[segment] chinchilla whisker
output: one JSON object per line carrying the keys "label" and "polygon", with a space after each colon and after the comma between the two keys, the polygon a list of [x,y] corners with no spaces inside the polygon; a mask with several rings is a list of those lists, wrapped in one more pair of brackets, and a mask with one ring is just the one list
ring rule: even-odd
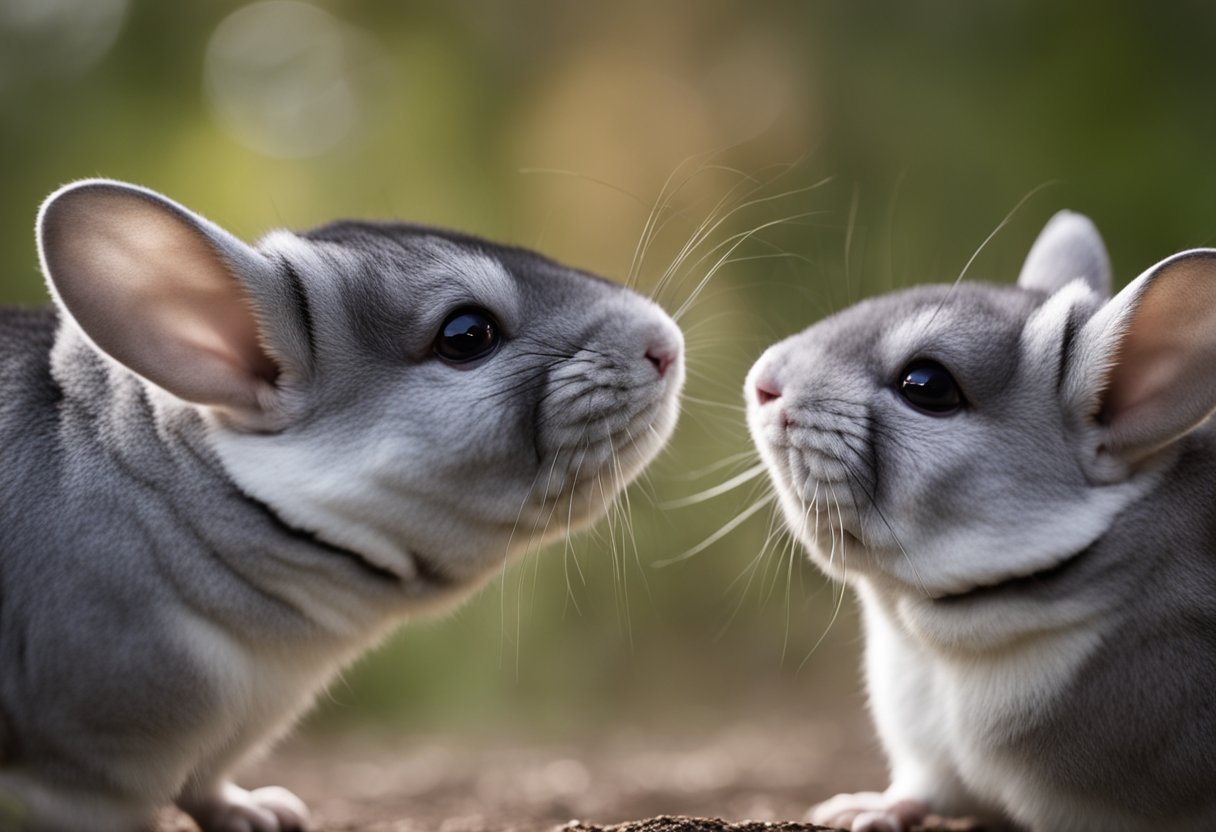
{"label": "chinchilla whisker", "polygon": [[[662,460],[661,464],[665,465],[668,460],[674,457],[674,454],[670,448],[665,448],[656,456],[656,460]],[[657,504],[657,493],[652,484],[649,490],[652,505]],[[653,425],[649,425],[647,430],[651,433],[657,435],[657,430]]]}
{"label": "chinchilla whisker", "polygon": [[[723,320],[734,321],[738,319],[739,309],[728,309],[699,319],[682,327],[686,345],[691,349],[693,344],[702,344],[702,330],[708,329],[713,336],[713,340],[708,343],[725,343],[744,340],[750,340],[751,336],[737,335],[733,336],[725,335],[715,332],[712,328]],[[766,283],[762,285],[770,285]]]}
{"label": "chinchilla whisker", "polygon": [[715,636],[715,641],[720,640],[727,633],[746,602],[752,587],[758,576],[762,585],[765,581],[769,557],[774,541],[780,537],[783,531],[780,527],[779,513],[774,511],[770,516],[765,539],[755,555],[723,591],[723,596],[729,596],[740,582],[746,580],[738,592],[730,614]]}
{"label": "chinchilla whisker", "polygon": [[[673,260],[660,278],[653,295],[656,296],[675,276],[691,255],[727,221],[740,212],[752,207],[803,194],[814,190],[829,182],[831,178],[826,178],[812,185],[754,199],[747,198],[763,189],[771,182],[755,188],[746,195],[744,201],[733,206],[719,216],[718,209],[729,199],[730,193],[719,202]],[[702,255],[697,262],[702,262],[706,255]]]}
{"label": "chinchilla whisker", "polygon": [[846,301],[851,304],[854,300],[851,287],[852,269],[851,259],[853,238],[856,228],[860,197],[859,185],[854,184],[850,205],[846,231],[844,254],[844,273],[846,289]]}
{"label": "chinchilla whisker", "polygon": [[931,597],[920,575],[915,562],[906,550],[892,526],[879,506],[873,495],[866,487],[857,474],[847,462],[841,460],[843,467],[850,478],[861,490],[863,494],[892,537],[898,548],[911,569],[918,585],[926,597]]}
{"label": "chinchilla whisker", "polygon": [[820,211],[808,211],[766,222],[745,231],[738,232],[724,239],[702,253],[686,270],[686,274],[702,264],[724,248],[728,249],[702,278],[694,290],[682,305],[681,309],[688,307],[693,299],[700,293],[716,273],[725,265],[736,260],[731,256],[743,243],[752,240],[763,241],[755,236],[764,229],[781,225],[792,225],[799,219],[824,213]]}
{"label": "chinchilla whisker", "polygon": [[618,617],[623,634],[632,651],[633,645],[633,637],[631,613],[631,599],[629,591],[628,574],[628,560],[626,531],[621,514],[621,509],[619,503],[613,503],[613,521],[612,526],[614,531],[619,529],[619,547],[616,543],[617,537],[614,533],[614,547],[617,557],[619,600]]}
{"label": "chinchilla whisker", "polygon": [[[703,173],[712,172],[725,172],[738,177],[740,181],[730,187],[725,195],[720,198],[696,227],[685,246],[677,256],[677,260],[688,253],[690,244],[694,248],[699,245],[698,238],[704,239],[701,232],[719,216],[719,212],[734,199],[736,190],[749,183],[755,186],[744,195],[745,199],[782,178],[795,168],[800,162],[772,166],[782,170],[766,181],[734,167],[706,162],[690,173],[664,197],[664,192],[679,168],[695,157],[688,157],[669,177],[660,193],[659,201],[648,220],[648,228],[643,231],[644,244],[639,241],[640,253],[635,249],[635,260],[631,267],[631,272],[636,278],[651,244],[671,221],[678,217],[686,216],[688,212],[683,209],[669,209],[671,203],[685,187]],[[661,289],[663,281],[661,279],[651,293],[653,299]],[[703,155],[711,159],[716,152]],[[665,213],[666,217],[659,219]]]}
{"label": "chinchilla whisker", "polygon": [[907,168],[900,173],[893,188],[887,211],[886,224],[887,284],[885,288],[888,292],[894,290],[896,286],[894,261],[895,257],[894,249],[895,245],[895,226],[896,208],[903,184],[907,176]]}
{"label": "chinchilla whisker", "polygon": [[[766,545],[772,547],[772,556],[765,565],[764,580],[767,585],[762,594],[762,602],[766,604],[771,600],[780,581],[782,573],[782,565],[785,560],[785,547],[781,545],[779,535],[771,534],[766,540]],[[772,565],[772,575],[770,579],[769,570]]]}
{"label": "chinchilla whisker", "polygon": [[[576,615],[581,617],[582,612],[576,596],[570,573],[570,560],[573,558],[578,576],[583,586],[586,587],[586,581],[576,555],[573,551],[572,540],[568,536],[564,542],[563,561],[563,566],[566,591],[564,602],[568,607],[572,606]],[[563,609],[563,618],[566,613]]]}
{"label": "chinchilla whisker", "polygon": [[[634,201],[644,209],[648,205],[647,200],[627,189],[606,180],[571,170],[555,168],[521,168],[518,172],[524,175],[542,174],[556,176],[569,177],[601,186],[624,196]],[[631,287],[634,279],[635,267],[632,263],[625,284],[627,288]],[[646,228],[644,228],[638,243],[639,247],[646,236]],[[685,162],[682,162],[673,172],[673,176]],[[651,210],[652,215],[657,207],[657,203]],[[648,217],[647,228],[652,221]],[[637,258],[637,252],[635,248],[635,263]]]}
{"label": "chinchilla whisker", "polygon": [[767,552],[761,549],[748,563],[726,589],[724,594],[728,594],[742,580],[746,577],[746,581],[740,590],[727,619],[715,634],[714,640],[719,641],[724,637],[737,618],[747,599],[752,585],[759,571],[759,568],[766,558]]}
{"label": "chinchilla whisker", "polygon": [[[710,258],[723,248],[730,246],[728,255],[738,247],[731,245],[742,238],[746,239],[773,225],[791,223],[795,220],[823,212],[804,212],[784,218],[784,222],[774,222],[770,224],[764,224],[749,231],[737,232],[718,242],[701,253],[696,260],[689,262],[690,258],[704,242],[706,238],[698,239],[695,245],[678,255],[661,278],[658,285],[664,289],[681,273],[686,275]],[[711,231],[735,213],[736,208],[716,223]]]}
{"label": "chinchilla whisker", "polygon": [[[628,550],[632,552],[633,560],[642,584],[642,588],[648,600],[653,603],[653,597],[646,572],[641,560],[641,555],[637,540],[637,532],[633,520],[631,500],[628,489],[623,489],[617,499],[623,503],[623,528],[628,534]],[[619,478],[624,477],[614,450],[613,461]],[[629,439],[632,443],[632,435]]]}
{"label": "chinchilla whisker", "polygon": [[[833,484],[828,482],[828,498],[826,506],[828,525],[832,532],[832,549],[834,553],[839,545],[841,569],[847,568],[847,551],[845,545],[843,517],[837,494]],[[834,504],[836,508],[837,520],[834,524],[831,520],[831,509]]]}
{"label": "chinchilla whisker", "polygon": [[[540,375],[558,366],[565,361],[571,360],[572,356],[555,356],[553,360],[545,362],[537,366],[523,366],[503,374],[502,380],[508,380],[519,377],[521,375],[531,374]],[[535,353],[523,353],[520,357],[550,357]]]}
{"label": "chinchilla whisker", "polygon": [[[727,266],[739,263],[760,260],[780,259],[785,260],[796,260],[811,263],[810,259],[792,252],[778,251],[765,254],[751,255],[732,257],[715,264],[713,273],[706,275],[700,288],[701,291],[717,271]],[[686,300],[687,308],[681,307],[683,311],[679,314],[683,316],[696,307],[696,302],[699,292]],[[752,238],[757,242],[764,243],[768,242],[758,238]]]}
{"label": "chinchilla whisker", "polygon": [[[692,233],[688,241],[673,263],[664,273],[675,273],[680,259],[687,256],[707,238],[701,235],[702,230],[719,216],[719,211],[733,199],[735,191],[746,182],[752,183],[755,187],[742,196],[745,199],[758,192],[784,175],[788,170],[767,182],[760,180],[732,167],[720,165],[706,165],[698,171],[723,171],[737,175],[743,180],[730,188],[725,196],[719,199]],[[678,216],[684,216],[686,211],[672,211],[657,227],[654,232],[654,237]],[[656,297],[661,286],[656,285],[651,297]],[[680,188],[693,178],[690,176]]]}
{"label": "chinchilla whisker", "polygon": [[[828,492],[824,507],[830,539],[829,563],[833,563],[835,559],[838,549],[837,534],[837,525],[831,521],[831,510],[833,505],[834,487],[828,482]],[[844,558],[844,553],[842,547],[840,550],[840,556],[843,564]]]}
{"label": "chinchilla whisker", "polygon": [[723,469],[732,467],[746,460],[759,460],[759,453],[755,448],[735,453],[701,468],[671,474],[668,479],[687,482],[697,480]]}
{"label": "chinchilla whisker", "polygon": [[[619,612],[620,606],[621,581],[619,560],[615,528],[615,522],[610,509],[607,515],[607,521],[605,531],[613,577],[614,606]],[[601,497],[607,503],[607,491],[604,487],[603,480],[603,470],[596,476],[596,485],[600,491]]]}
{"label": "chinchilla whisker", "polygon": [[[833,611],[830,619],[823,631],[808,651],[799,665],[796,672],[800,673],[830,633],[837,620],[842,609],[845,595],[844,586],[842,583],[840,592],[836,594],[836,599]],[[844,573],[847,575],[847,568]]]}
{"label": "chinchilla whisker", "polygon": [[728,633],[748,599],[753,584],[759,572],[759,567],[765,560],[767,552],[759,551],[732,583],[731,588],[746,576],[747,580],[739,590],[736,600],[732,604],[730,612],[725,621],[715,634],[714,640],[719,641]]}
{"label": "chinchilla whisker", "polygon": [[999,232],[1005,228],[1024,204],[1041,191],[1058,184],[1058,180],[1052,180],[1038,185],[1021,198],[1009,212],[981,243],[965,264],[957,277],[930,317],[925,327],[930,326],[950,298],[956,288],[963,280],[970,267],[989,243]]}
{"label": "chinchilla whisker", "polygon": [[783,666],[788,651],[792,621],[792,587],[794,571],[798,557],[798,547],[791,541],[784,558],[786,562],[785,613],[785,629],[781,653],[781,663]]}
{"label": "chinchilla whisker", "polygon": [[[573,603],[576,613],[581,615],[581,609],[578,604],[570,579],[569,562],[573,560],[580,583],[583,587],[587,587],[587,579],[582,567],[572,536],[566,535],[564,542],[564,550],[563,561],[567,590],[567,599]],[[571,488],[570,498],[568,503],[567,528],[571,528],[573,524],[573,513],[576,490]],[[581,472],[582,464],[586,457],[584,452],[575,475],[575,481]],[[589,446],[585,450],[589,450]]]}
{"label": "chinchilla whisker", "polygon": [[[635,481],[637,489],[643,494],[651,507],[656,507],[659,502],[657,490],[653,477],[650,471],[643,471]],[[655,428],[651,425],[647,425],[647,432],[653,432]]]}
{"label": "chinchilla whisker", "polygon": [[761,476],[766,470],[764,463],[759,463],[720,484],[695,494],[662,503],[657,506],[662,510],[677,509],[701,503],[731,491]]}
{"label": "chinchilla whisker", "polygon": [[[517,533],[524,511],[534,494],[543,469],[538,468],[531,485],[526,491],[519,508],[505,547],[503,553],[502,561],[504,565],[509,560],[513,542]],[[500,626],[500,668],[505,657],[505,644],[507,636],[506,605],[506,579],[505,574],[499,578]]]}
{"label": "chinchilla whisker", "polygon": [[[669,193],[668,189],[685,165],[705,154],[695,154],[687,157],[674,168],[661,187],[644,225],[634,252],[627,275],[626,285],[637,279],[650,246],[664,226],[666,221],[659,222],[662,215],[668,212],[671,202],[683,189],[688,184],[703,172],[714,167],[703,165],[690,173]],[[676,211],[672,215],[683,213]]]}
{"label": "chinchilla whisker", "polygon": [[518,173],[525,175],[534,175],[539,174],[574,178],[604,187],[627,197],[637,202],[640,206],[644,207],[648,204],[644,198],[628,190],[610,182],[577,171],[555,168],[519,168]]}
{"label": "chinchilla whisker", "polygon": [[678,271],[686,259],[722,226],[728,220],[740,212],[754,206],[775,201],[815,190],[830,181],[829,177],[810,186],[790,190],[774,195],[750,199],[754,195],[789,173],[791,166],[767,181],[761,183],[745,194],[743,200],[723,212],[723,206],[729,204],[734,195],[735,186],[714,206],[661,276],[651,296],[656,298],[662,290]]}
{"label": "chinchilla whisker", "polygon": [[[576,614],[581,615],[581,611],[570,578],[569,560],[573,557],[578,575],[583,586],[586,587],[586,579],[573,547],[572,537],[568,535],[564,539],[563,556],[563,567],[567,592],[567,600],[573,604]],[[577,489],[571,488],[568,502],[566,528],[573,528],[573,517],[574,501]],[[575,470],[573,481],[577,482],[583,463],[587,457],[585,450]]]}
{"label": "chinchilla whisker", "polygon": [[706,386],[714,388],[734,397],[738,395],[738,391],[737,386],[733,383],[724,382],[707,372],[706,373],[686,365],[686,377],[695,379],[702,383],[702,386]]}
{"label": "chinchilla whisker", "polygon": [[729,246],[726,251],[701,279],[691,293],[671,317],[678,322],[691,304],[717,272],[736,250],[755,235],[764,229],[789,223],[790,221],[813,215],[820,212],[803,212],[763,223],[747,231],[733,235],[713,248],[696,262],[699,263],[723,246]]}
{"label": "chinchilla whisker", "polygon": [[677,556],[657,561],[652,565],[657,568],[662,568],[688,559],[700,553],[728,535],[763,508],[773,502],[776,497],[774,493],[757,502],[728,522],[704,540]]}
{"label": "chinchilla whisker", "polygon": [[[538,537],[536,533],[536,524],[533,525],[533,540],[524,554],[523,561],[520,565],[517,584],[516,621],[516,671],[518,676],[521,656],[524,585],[527,575],[527,566],[532,566],[532,599],[536,598],[536,587],[540,566],[540,550],[560,506],[560,501],[555,499],[546,516]],[[576,457],[577,461],[576,472],[573,481],[577,481],[577,473],[586,459],[588,448],[584,443],[585,428],[583,434],[573,447],[580,450]],[[550,470],[550,477],[544,492],[548,494],[559,455],[555,455],[554,464]],[[571,488],[571,504],[575,489]]]}
{"label": "chinchilla whisker", "polygon": [[[774,511],[769,518],[769,522],[764,539],[756,554],[723,591],[723,595],[729,595],[736,585],[747,575],[765,564],[772,551],[773,542],[782,534],[778,512]],[[747,585],[750,586],[750,578]]]}
{"label": "chinchilla whisker", "polygon": [[543,388],[547,380],[542,376],[532,376],[521,380],[507,387],[500,388],[490,391],[485,398],[492,402],[517,394],[526,393],[533,393]]}
{"label": "chinchilla whisker", "polygon": [[706,407],[714,407],[728,410],[739,413],[746,413],[746,407],[734,404],[695,397],[684,394],[684,401],[691,402]]}
{"label": "chinchilla whisker", "polygon": [[[521,657],[521,640],[522,624],[519,611],[522,603],[519,586],[517,586],[516,605],[516,624],[514,631],[515,660],[514,665],[517,678],[519,674]],[[539,517],[533,517],[530,525],[529,538],[521,557],[520,571],[522,577],[523,565],[536,547]],[[505,575],[500,582],[500,602],[501,630],[503,639],[507,637],[508,629],[506,619],[506,589],[507,579]],[[560,455],[555,453],[550,468],[543,493],[548,493]],[[537,474],[521,508],[521,512],[531,498],[542,469],[538,468]],[[515,536],[513,528],[511,539]],[[508,542],[508,554],[510,546]]]}
{"label": "chinchilla whisker", "polygon": [[[746,184],[743,180],[734,185],[713,205],[699,224],[695,227],[682,247],[660,277],[652,291],[652,298],[657,298],[677,271],[681,263],[705,241],[721,223],[733,213],[733,208],[729,208],[736,195],[736,191]],[[743,200],[763,189],[762,184],[745,193]]]}

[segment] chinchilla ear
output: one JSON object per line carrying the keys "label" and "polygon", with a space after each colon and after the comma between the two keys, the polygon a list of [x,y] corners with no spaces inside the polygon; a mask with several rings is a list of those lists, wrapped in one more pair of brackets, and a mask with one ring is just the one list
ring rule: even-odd
{"label": "chinchilla ear", "polygon": [[1176,254],[1147,270],[1094,315],[1077,337],[1072,386],[1085,390],[1086,406],[1092,422],[1090,453],[1095,473],[1101,478],[1118,478],[1154,452],[1160,450],[1199,425],[1216,409],[1216,249],[1197,249]]}
{"label": "chinchilla ear", "polygon": [[123,183],[104,180],[86,180],[62,188],[47,199],[38,215],[37,234],[43,269],[58,305],[99,349],[150,382],[184,400],[257,420],[276,406],[278,366],[265,347],[247,286],[273,271],[263,255],[219,227],[155,192]]}
{"label": "chinchilla ear", "polygon": [[1037,238],[1026,259],[1017,282],[1020,288],[1043,291],[1051,295],[1078,278],[1082,278],[1099,297],[1109,298],[1111,290],[1111,271],[1108,254],[1102,239],[1092,221],[1080,214],[1068,211],[1060,211],[1051,218]]}

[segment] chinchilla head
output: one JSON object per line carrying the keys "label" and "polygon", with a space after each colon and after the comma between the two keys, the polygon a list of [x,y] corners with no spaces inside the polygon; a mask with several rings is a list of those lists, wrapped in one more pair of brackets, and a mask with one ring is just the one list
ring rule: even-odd
{"label": "chinchilla head", "polygon": [[752,369],[745,390],[752,434],[775,483],[788,524],[830,576],[859,582],[894,599],[903,618],[931,637],[958,643],[981,629],[993,639],[1088,616],[1097,600],[1063,579],[1068,568],[1099,543],[1121,510],[1151,488],[1183,438],[1216,408],[1216,250],[1186,251],[1155,265],[1112,299],[1106,250],[1089,220],[1064,211],[1049,222],[1028,256],[1016,286],[962,284],[913,288],[859,303],[770,348]]}
{"label": "chinchilla head", "polygon": [[450,232],[402,224],[339,222],[302,234],[275,230],[253,247],[185,208],[146,189],[109,181],[85,181],[61,189],[42,206],[38,232],[45,273],[64,316],[117,371],[138,377],[163,424],[198,413],[207,425],[208,440],[235,484],[292,523],[327,542],[354,550],[379,567],[405,573],[424,559],[454,580],[479,575],[509,553],[593,520],[656,453],[673,430],[683,378],[682,335],[669,317],[650,301],[607,281],[559,265],[539,255]]}

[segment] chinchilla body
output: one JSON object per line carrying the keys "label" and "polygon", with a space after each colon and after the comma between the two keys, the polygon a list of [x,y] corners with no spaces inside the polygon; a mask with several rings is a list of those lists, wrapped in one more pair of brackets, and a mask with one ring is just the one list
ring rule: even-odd
{"label": "chinchilla body", "polygon": [[276,231],[253,248],[162,196],[118,183],[88,181],[52,196],[40,219],[40,247],[57,308],[0,314],[0,830],[126,832],[143,827],[158,806],[176,801],[207,832],[276,832],[307,827],[307,812],[296,797],[276,787],[246,792],[226,780],[233,767],[289,727],[338,669],[411,614],[441,608],[478,587],[515,555],[594,520],[660,448],[674,426],[682,370],[680,331],[655,305],[622,288],[523,251],[451,232],[400,224],[338,223],[302,235]]}
{"label": "chinchilla body", "polygon": [[293,533],[264,505],[238,490],[209,446],[202,421],[186,412],[158,421],[138,382],[117,371],[69,331],[50,357],[45,349],[57,328],[54,314],[7,313],[0,318],[4,352],[0,428],[6,486],[0,495],[0,698],[9,728],[0,784],[13,772],[37,778],[45,771],[70,773],[68,794],[52,798],[57,805],[88,801],[89,792],[147,795],[168,803],[196,766],[201,750],[208,758],[235,755],[265,738],[256,728],[267,722],[289,723],[332,670],[407,597],[425,599],[454,587],[420,576],[399,582],[303,533]]}
{"label": "chinchilla body", "polygon": [[1156,265],[1112,298],[1105,247],[1087,219],[1064,212],[1047,225],[1014,287],[971,284],[919,287],[864,301],[769,349],[748,376],[749,424],[776,486],[788,525],[827,574],[853,586],[861,600],[866,630],[866,679],[873,717],[891,766],[887,790],[836,796],[811,812],[814,821],[859,830],[908,829],[929,813],[973,815],[991,826],[1044,830],[1216,829],[1216,481],[1216,278],[1216,250],[1185,251]]}

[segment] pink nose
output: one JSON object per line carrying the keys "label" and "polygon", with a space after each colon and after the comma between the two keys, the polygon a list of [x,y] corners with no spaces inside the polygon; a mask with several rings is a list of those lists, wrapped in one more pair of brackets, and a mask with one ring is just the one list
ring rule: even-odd
{"label": "pink nose", "polygon": [[664,377],[668,369],[679,356],[679,349],[678,345],[663,343],[655,343],[650,346],[645,354],[645,358],[654,366],[660,377]]}
{"label": "pink nose", "polygon": [[757,399],[760,405],[764,405],[781,397],[782,394],[779,385],[770,380],[761,380],[756,383],[756,393]]}

